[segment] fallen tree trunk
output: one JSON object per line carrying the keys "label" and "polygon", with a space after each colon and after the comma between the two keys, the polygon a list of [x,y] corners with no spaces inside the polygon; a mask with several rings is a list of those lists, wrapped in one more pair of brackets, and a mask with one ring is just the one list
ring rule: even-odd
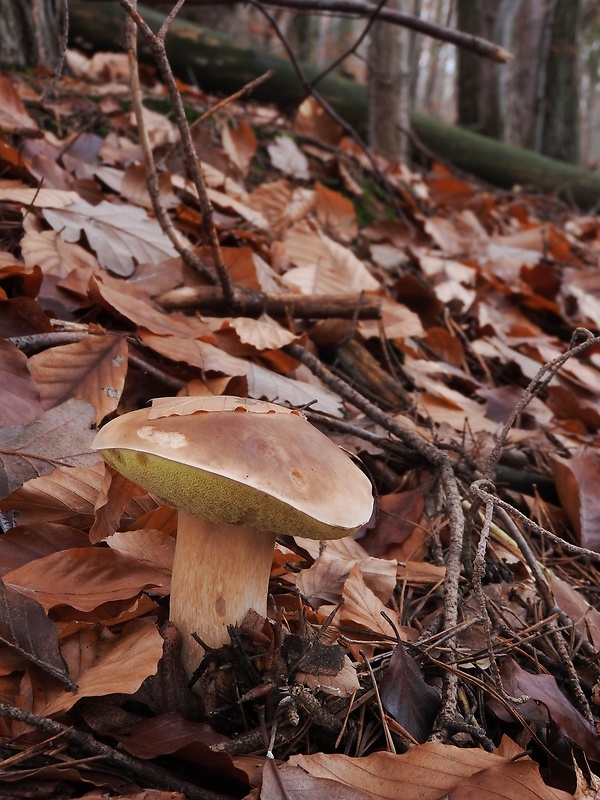
{"label": "fallen tree trunk", "polygon": [[[452,126],[413,112],[411,122],[416,136],[434,155],[492,184],[503,187],[530,186],[544,191],[560,193],[583,207],[592,207],[600,202],[600,176],[558,161]],[[295,106],[305,97],[305,91],[288,61],[245,44],[219,33],[203,29],[197,25],[176,18],[167,37],[167,50],[171,66],[175,74],[187,81],[195,80],[203,90],[225,94],[233,93],[269,69],[274,69],[275,76],[254,90],[253,97],[262,102],[273,102],[284,110]],[[118,50],[124,14],[118,3],[104,0],[77,0],[70,5],[71,39],[75,45],[82,40],[91,42],[96,49]],[[329,75],[318,83],[319,91],[345,119],[363,135],[366,129],[367,103],[366,87],[335,75]],[[158,29],[165,14],[140,6],[139,11],[154,29]],[[147,61],[152,58],[145,42],[140,41],[140,57]],[[319,74],[315,68],[305,67],[305,74],[310,79]]]}

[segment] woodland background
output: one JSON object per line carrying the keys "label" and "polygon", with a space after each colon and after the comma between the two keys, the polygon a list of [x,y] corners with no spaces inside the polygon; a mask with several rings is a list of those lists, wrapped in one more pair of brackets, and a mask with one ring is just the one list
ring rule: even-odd
{"label": "woodland background", "polygon": [[[0,792],[7,797],[170,798],[291,800],[313,794],[355,799],[490,796],[522,800],[596,797],[599,789],[600,621],[597,566],[600,548],[600,283],[594,127],[596,2],[424,3],[399,8],[435,24],[435,39],[368,18],[351,21],[276,9],[185,4],[189,14],[244,38],[243,58],[233,61],[239,91],[249,44],[278,58],[291,52],[321,70],[368,26],[374,41],[342,64],[340,82],[306,87],[300,104],[281,99],[290,81],[266,76],[238,97],[211,93],[225,73],[232,43],[212,33],[214,62],[172,74],[160,40],[137,19],[112,23],[118,3],[1,2],[0,149],[0,756]],[[280,538],[273,556],[268,621],[251,619],[205,667],[202,680],[222,693],[191,693],[178,670],[178,637],[167,622],[175,512],[125,480],[113,480],[90,447],[95,428],[114,414],[145,406],[153,396],[246,394],[306,409],[307,416],[368,468],[378,495],[378,514],[358,536],[320,548],[303,539]],[[357,119],[351,124],[319,103],[319,87],[348,87],[348,74]],[[476,172],[499,161],[506,178],[499,188],[455,167],[461,143]],[[436,150],[426,145],[422,110],[464,128],[437,127]],[[448,40],[460,29],[488,38],[457,49]],[[195,50],[204,41],[197,27],[187,29]],[[515,161],[526,181],[506,179]],[[72,47],[63,44],[67,9]],[[144,40],[156,58],[146,62]]]}

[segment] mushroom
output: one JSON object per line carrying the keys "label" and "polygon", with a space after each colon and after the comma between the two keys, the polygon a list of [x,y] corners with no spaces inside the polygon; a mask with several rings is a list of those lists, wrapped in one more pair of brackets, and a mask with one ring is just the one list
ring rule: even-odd
{"label": "mushroom", "polygon": [[178,510],[178,526],[172,578],[170,617],[183,636],[183,664],[190,677],[204,654],[191,635],[194,631],[209,647],[216,648],[229,641],[227,625],[240,624],[250,609],[265,617],[275,534],[295,535],[317,539],[336,539],[355,532],[369,520],[374,505],[370,480],[327,436],[311,425],[301,412],[267,402],[233,397],[156,398],[151,408],[127,413],[109,422],[98,432],[93,446],[110,466]]}

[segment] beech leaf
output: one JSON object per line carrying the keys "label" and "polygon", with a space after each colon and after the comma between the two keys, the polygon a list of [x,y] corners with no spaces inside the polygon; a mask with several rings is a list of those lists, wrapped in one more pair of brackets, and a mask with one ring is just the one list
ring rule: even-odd
{"label": "beech leaf", "polygon": [[29,363],[32,376],[36,379],[40,387],[42,402],[45,408],[54,407],[66,399],[73,397],[85,400],[94,406],[96,410],[95,422],[100,423],[105,416],[116,410],[123,388],[127,371],[127,345],[123,337],[108,335],[96,335],[87,337],[79,342],[51,348],[30,358]]}
{"label": "beech leaf", "polygon": [[55,467],[57,463],[74,466],[89,465],[99,460],[97,454],[90,449],[95,434],[90,428],[95,415],[94,408],[84,400],[70,399],[27,424],[13,427],[6,426],[0,430],[0,498],[5,496],[32,478],[50,473]]}
{"label": "beech leaf", "polygon": [[17,651],[28,660],[72,689],[76,686],[69,676],[58,646],[58,635],[56,627],[47,616],[42,606],[34,599],[26,596],[6,584],[0,578],[0,641]]}
{"label": "beech leaf", "polygon": [[44,209],[44,215],[51,226],[56,230],[60,230],[64,239],[70,242],[77,242],[82,232],[84,232],[101,265],[119,275],[126,277],[133,274],[135,263],[156,263],[176,256],[177,252],[158,224],[157,220],[150,219],[144,210],[132,205],[117,205],[104,200],[95,206],[80,198],[67,208],[56,210]]}

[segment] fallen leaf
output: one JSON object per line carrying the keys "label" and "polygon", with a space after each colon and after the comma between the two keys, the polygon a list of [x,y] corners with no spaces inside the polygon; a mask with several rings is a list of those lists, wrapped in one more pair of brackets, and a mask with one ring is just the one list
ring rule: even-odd
{"label": "fallen leaf", "polygon": [[78,342],[51,348],[30,358],[29,363],[31,374],[40,386],[41,401],[45,409],[57,406],[66,399],[74,397],[89,402],[96,410],[95,423],[99,424],[104,417],[116,410],[124,386],[128,363],[128,350],[126,341],[123,337],[107,334],[87,337]]}
{"label": "fallen leaf", "polygon": [[22,425],[33,421],[44,413],[40,398],[40,389],[27,367],[27,358],[15,345],[0,338],[0,384],[4,388],[0,394],[0,425]]}
{"label": "fallen leaf", "polygon": [[57,463],[69,465],[90,465],[98,460],[97,454],[91,450],[91,444],[95,434],[90,428],[95,415],[94,408],[83,400],[70,399],[61,405],[48,411],[26,425],[14,426],[6,426],[0,430],[0,498],[5,496],[33,477],[47,474],[52,471]]}
{"label": "fallen leaf", "polygon": [[160,228],[156,220],[150,219],[144,210],[131,205],[117,205],[103,200],[95,207],[79,197],[76,202],[59,210],[51,210],[45,206],[43,213],[50,225],[61,234],[66,241],[77,242],[84,232],[102,267],[122,276],[130,276],[134,271],[136,263],[156,263],[176,256],[177,252],[167,237]]}
{"label": "fallen leaf", "polygon": [[164,569],[109,548],[88,547],[66,550],[37,559],[5,575],[4,580],[6,584],[35,599],[48,610],[60,606],[67,606],[84,612],[91,611],[105,603],[134,597],[145,588],[154,587],[162,594],[169,594],[170,574]]}
{"label": "fallen leaf", "polygon": [[[163,640],[154,622],[149,619],[139,619],[127,624],[121,633],[104,641],[96,639],[96,647],[88,633],[84,632],[84,641],[80,642],[77,636],[71,639],[71,659],[65,651],[66,660],[71,668],[70,673],[77,683],[76,692],[63,692],[54,697],[43,709],[39,709],[38,713],[44,716],[50,716],[68,711],[82,697],[97,697],[116,693],[131,694],[135,692],[146,678],[156,673],[163,649]],[[66,642],[63,646],[63,653],[68,647]],[[85,660],[80,659],[82,654]]]}
{"label": "fallen leaf", "polygon": [[59,651],[57,629],[47,616],[43,608],[35,599],[25,596],[0,580],[0,641],[13,649],[41,669],[72,689],[75,687],[67,672],[66,665]]}

